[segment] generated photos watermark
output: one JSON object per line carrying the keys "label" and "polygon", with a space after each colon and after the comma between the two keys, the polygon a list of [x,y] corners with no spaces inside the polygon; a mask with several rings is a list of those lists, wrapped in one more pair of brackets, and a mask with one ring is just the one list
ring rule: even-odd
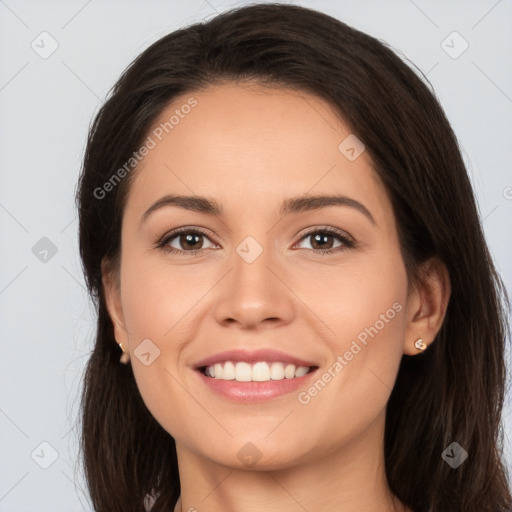
{"label": "generated photos watermark", "polygon": [[379,315],[379,319],[374,322],[374,324],[362,330],[352,342],[349,348],[343,354],[338,356],[331,366],[305,391],[301,391],[297,397],[300,404],[306,405],[325,388],[327,384],[331,382],[363,349],[367,345],[368,337],[373,339],[403,308],[402,304],[395,302],[386,312]]}
{"label": "generated photos watermark", "polygon": [[191,111],[198,103],[194,97],[190,97],[180,108],[176,108],[168,120],[160,124],[148,135],[140,148],[132,154],[132,156],[100,187],[95,188],[93,193],[96,199],[101,200],[119,184],[124,177],[136,168],[136,167],[149,153],[153,149],[157,146],[158,142],[162,141],[165,135],[170,133]]}

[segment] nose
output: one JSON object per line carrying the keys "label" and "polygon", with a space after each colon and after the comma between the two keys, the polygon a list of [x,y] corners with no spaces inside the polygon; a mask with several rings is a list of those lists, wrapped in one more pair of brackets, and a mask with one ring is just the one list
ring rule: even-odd
{"label": "nose", "polygon": [[244,330],[253,329],[258,330],[285,325],[292,321],[295,313],[294,294],[287,282],[287,274],[283,266],[277,263],[277,257],[265,248],[253,262],[242,253],[235,252],[231,259],[231,269],[218,288],[218,296],[215,302],[214,314],[217,322],[225,327],[234,326]]}

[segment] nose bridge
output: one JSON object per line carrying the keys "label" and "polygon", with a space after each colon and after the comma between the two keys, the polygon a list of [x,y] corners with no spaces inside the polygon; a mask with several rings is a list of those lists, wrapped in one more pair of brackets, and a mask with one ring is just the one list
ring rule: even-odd
{"label": "nose bridge", "polygon": [[231,270],[226,278],[216,305],[215,314],[218,322],[236,322],[245,327],[254,326],[266,320],[278,321],[282,323],[289,322],[293,315],[293,309],[292,294],[279,278],[279,267],[277,263],[279,256],[272,249],[273,245],[266,234],[254,236],[246,236],[234,249],[230,262]]}
{"label": "nose bridge", "polygon": [[276,255],[272,253],[268,239],[262,240],[259,235],[260,243],[252,236],[248,236],[237,245],[232,258],[233,270],[233,274],[232,279],[239,282],[240,289],[249,287],[252,294],[258,293],[260,287],[264,291],[272,286],[270,284],[271,276],[275,278],[270,269],[276,260]]}

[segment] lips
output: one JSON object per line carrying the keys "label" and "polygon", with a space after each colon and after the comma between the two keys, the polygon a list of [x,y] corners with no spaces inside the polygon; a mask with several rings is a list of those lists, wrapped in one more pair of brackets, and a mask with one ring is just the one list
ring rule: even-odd
{"label": "lips", "polygon": [[199,383],[205,386],[216,396],[234,403],[243,404],[251,404],[286,396],[304,386],[313,379],[319,367],[315,361],[304,359],[273,349],[263,349],[255,350],[240,349],[221,352],[197,361],[193,366]]}
{"label": "lips", "polygon": [[260,362],[280,362],[288,364],[292,364],[298,367],[318,367],[318,365],[314,362],[299,358],[283,352],[272,349],[262,349],[254,351],[239,350],[224,351],[208,357],[199,361],[194,364],[194,368],[199,370],[217,363],[224,363],[228,361],[235,362],[246,362],[250,364]]}

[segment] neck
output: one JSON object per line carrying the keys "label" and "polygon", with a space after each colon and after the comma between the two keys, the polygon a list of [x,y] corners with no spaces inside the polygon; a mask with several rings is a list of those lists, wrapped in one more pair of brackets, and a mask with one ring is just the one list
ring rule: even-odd
{"label": "neck", "polygon": [[348,440],[343,447],[325,454],[318,453],[305,455],[301,463],[284,467],[275,462],[276,469],[262,470],[236,468],[219,464],[188,449],[177,442],[178,465],[180,474],[181,494],[176,511],[238,512],[242,510],[246,512],[294,512],[298,510],[321,510],[327,512],[347,512],[355,510],[378,510],[382,512],[409,512],[389,490],[385,474],[383,442],[384,423],[383,418],[370,427],[371,432],[367,432],[355,439]]}

